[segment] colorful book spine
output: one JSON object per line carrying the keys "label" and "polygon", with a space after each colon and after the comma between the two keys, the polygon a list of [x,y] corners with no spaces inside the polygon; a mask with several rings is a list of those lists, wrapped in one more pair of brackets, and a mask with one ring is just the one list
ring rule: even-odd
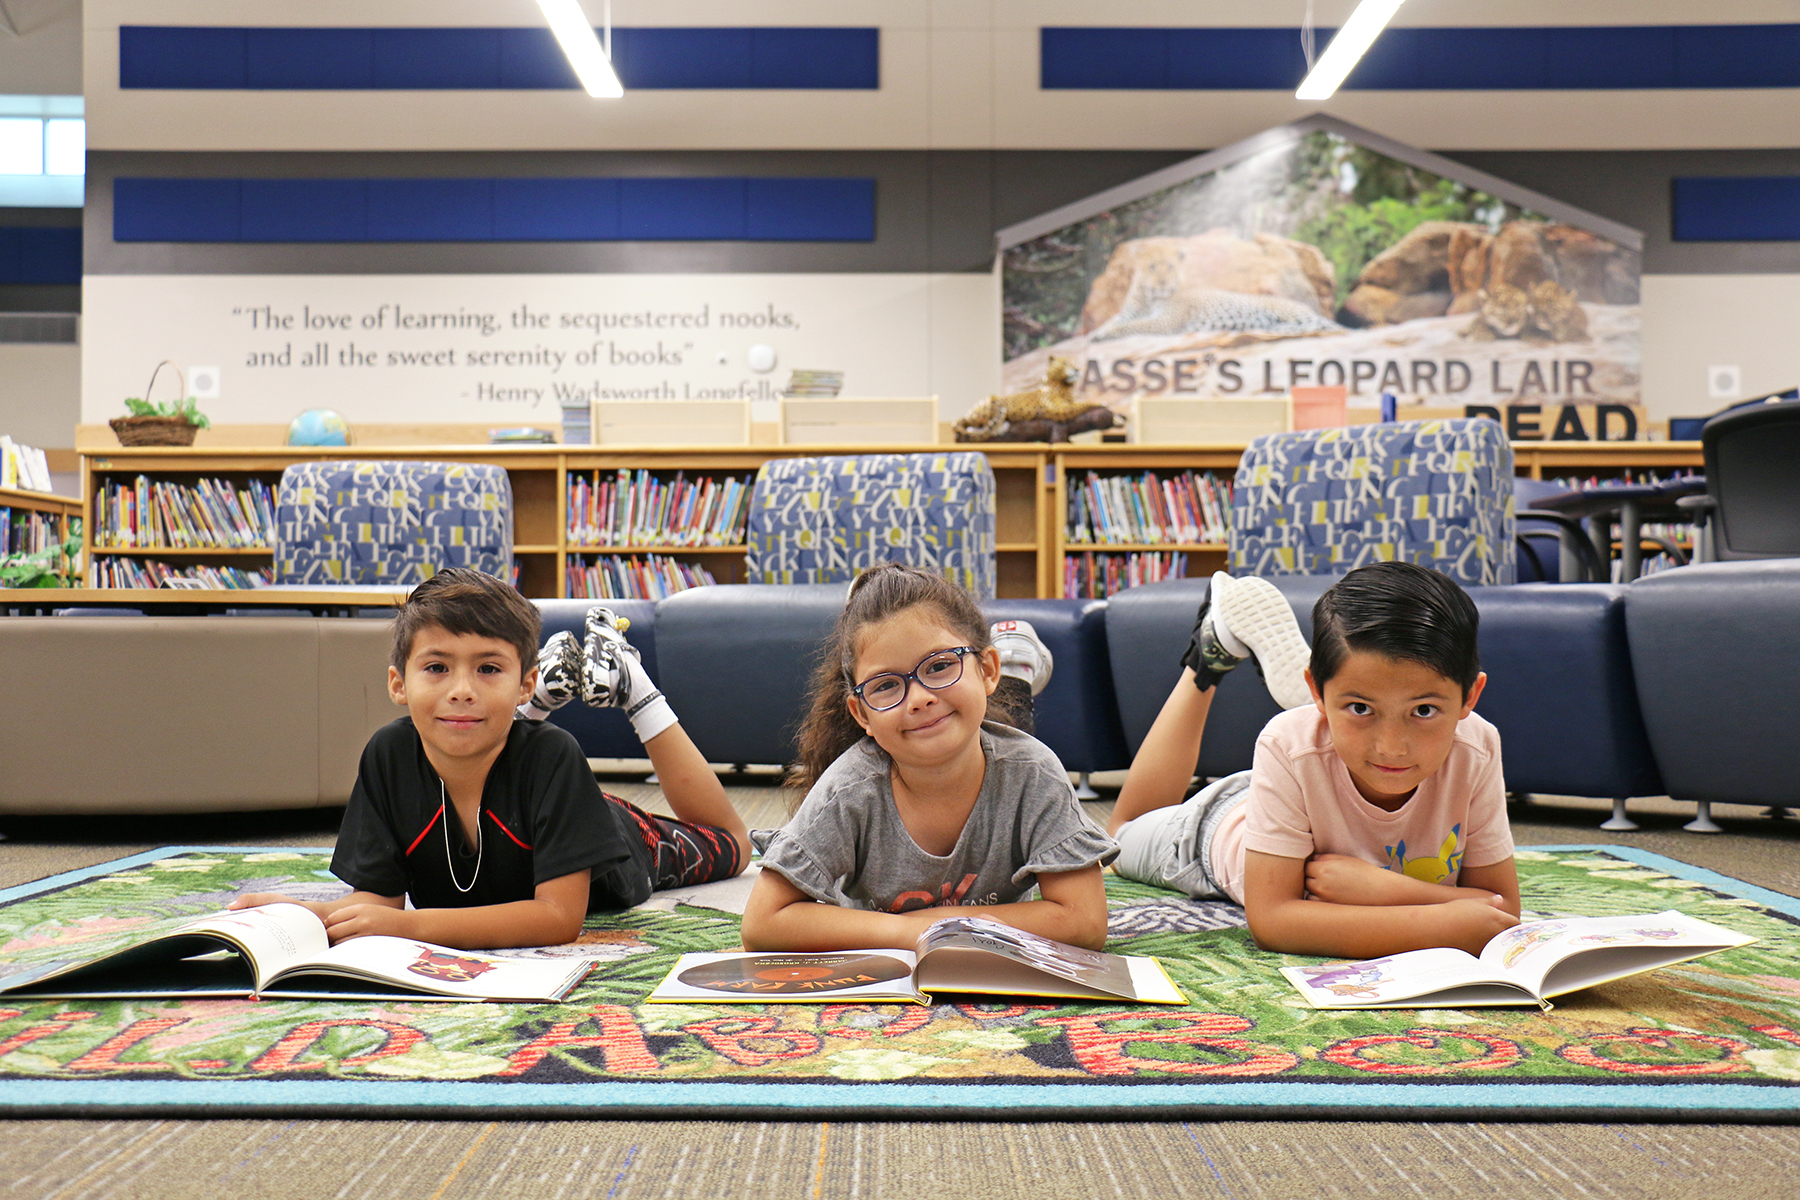
{"label": "colorful book spine", "polygon": [[659,599],[693,587],[714,585],[718,581],[705,567],[654,554],[644,555],[600,555],[591,560],[579,555],[570,557],[565,583],[568,596],[575,599]]}
{"label": "colorful book spine", "polygon": [[1111,553],[1089,551],[1064,556],[1063,597],[1077,599],[1103,599],[1123,590],[1143,584],[1184,577],[1187,573],[1187,554],[1179,551],[1165,552],[1158,551]]}
{"label": "colorful book spine", "polygon": [[270,548],[274,542],[276,490],[260,480],[248,480],[241,488],[224,479],[200,479],[192,486],[140,476],[129,483],[105,479],[95,495],[94,546],[105,548]]}
{"label": "colorful book spine", "polygon": [[647,470],[619,471],[610,476],[571,474],[568,485],[566,534],[571,543],[581,546],[691,547],[736,545],[745,541],[751,479],[705,476],[693,481],[681,470],[671,480],[655,476]]}
{"label": "colorful book spine", "polygon": [[1118,475],[1104,476],[1091,471],[1069,490],[1064,539],[1071,546],[1140,545],[1186,545],[1223,543],[1229,540],[1232,480],[1206,472],[1187,471],[1168,475],[1146,472],[1140,476]]}
{"label": "colorful book spine", "polygon": [[91,558],[88,569],[89,586],[100,588],[158,588],[167,579],[195,579],[210,588],[244,590],[273,585],[273,568],[246,570],[230,566],[178,565],[153,559],[107,556]]}

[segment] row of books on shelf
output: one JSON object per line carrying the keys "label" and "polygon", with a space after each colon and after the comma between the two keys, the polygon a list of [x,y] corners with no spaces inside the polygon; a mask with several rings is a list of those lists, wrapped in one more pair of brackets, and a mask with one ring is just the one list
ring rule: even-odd
{"label": "row of books on shelf", "polygon": [[[15,510],[7,506],[0,506],[0,555],[21,554],[35,554],[61,545],[63,540],[58,516],[33,510]],[[79,518],[73,518],[72,527],[78,531],[80,524]]]}
{"label": "row of books on shelf", "polygon": [[692,481],[681,471],[672,479],[660,478],[645,470],[619,470],[614,474],[596,471],[590,474],[571,473],[568,483],[567,536],[572,543],[594,546],[721,546],[741,544],[745,540],[752,478],[704,476]]}
{"label": "row of books on shelf", "polygon": [[0,487],[11,488],[49,493],[53,491],[46,454],[44,450],[14,442],[10,436],[0,435]]}
{"label": "row of books on shelf", "polygon": [[99,588],[155,588],[178,585],[166,581],[195,581],[191,586],[222,589],[245,590],[268,586],[273,583],[273,569],[246,570],[228,566],[177,565],[157,560],[120,557],[101,557],[90,560],[88,572],[89,586]]}
{"label": "row of books on shelf", "polygon": [[1143,584],[1184,577],[1187,573],[1187,555],[1183,552],[1146,552],[1112,553],[1087,551],[1082,553],[1065,555],[1063,597],[1079,599],[1104,599],[1119,591]]}
{"label": "row of books on shelf", "polygon": [[1068,489],[1066,539],[1075,544],[1183,544],[1223,543],[1229,536],[1232,501],[1232,480],[1206,472],[1189,471],[1165,477],[1149,471],[1139,476],[1122,475],[1102,476],[1090,470],[1079,484]]}
{"label": "row of books on shelf", "polygon": [[1625,486],[1652,485],[1703,476],[1703,472],[1688,468],[1657,469],[1653,468],[1625,468],[1617,476],[1554,477],[1546,481],[1571,490],[1589,490]]}
{"label": "row of books on shelf", "polygon": [[714,585],[717,579],[702,566],[652,554],[644,556],[598,556],[590,561],[579,555],[569,558],[565,579],[567,596],[572,599],[660,599],[689,588]]}
{"label": "row of books on shelf", "polygon": [[252,478],[240,487],[225,479],[199,479],[192,486],[138,476],[131,482],[104,480],[93,499],[95,547],[213,548],[267,548],[274,543],[276,492],[268,483]]}

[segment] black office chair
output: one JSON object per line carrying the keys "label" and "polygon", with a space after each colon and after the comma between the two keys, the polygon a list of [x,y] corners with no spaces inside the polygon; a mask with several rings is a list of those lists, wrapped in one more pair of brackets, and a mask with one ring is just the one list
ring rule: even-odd
{"label": "black office chair", "polygon": [[1716,561],[1800,556],[1800,401],[1783,401],[1725,413],[1707,422],[1701,432],[1708,493],[1681,499],[1678,503],[1695,514],[1695,523],[1705,532],[1706,559]]}

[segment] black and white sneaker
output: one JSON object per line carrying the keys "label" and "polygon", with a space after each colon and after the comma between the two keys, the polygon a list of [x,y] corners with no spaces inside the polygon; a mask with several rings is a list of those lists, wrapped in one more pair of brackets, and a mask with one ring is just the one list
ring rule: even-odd
{"label": "black and white sneaker", "polygon": [[625,659],[640,660],[640,652],[626,640],[623,630],[629,626],[628,620],[618,617],[608,608],[598,606],[589,610],[586,617],[586,636],[583,647],[581,670],[581,699],[590,706],[630,708],[633,698],[632,673]]}
{"label": "black and white sneaker", "polygon": [[581,645],[570,631],[562,631],[552,636],[541,649],[537,662],[537,679],[532,697],[515,710],[522,719],[541,721],[576,697],[580,690],[583,674],[583,654]]}

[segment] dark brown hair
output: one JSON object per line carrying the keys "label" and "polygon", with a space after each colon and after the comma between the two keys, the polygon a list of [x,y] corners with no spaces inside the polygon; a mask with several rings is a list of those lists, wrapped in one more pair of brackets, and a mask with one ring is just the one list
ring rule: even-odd
{"label": "dark brown hair", "polygon": [[973,597],[965,590],[942,577],[914,567],[891,562],[872,567],[854,580],[844,607],[820,651],[812,678],[810,707],[799,732],[797,761],[789,770],[786,782],[801,798],[833,762],[865,735],[847,706],[859,640],[864,629],[915,607],[926,607],[966,644],[983,651],[991,645],[989,624]]}
{"label": "dark brown hair", "polygon": [[506,642],[518,651],[522,673],[536,665],[542,620],[537,608],[510,585],[490,575],[465,567],[451,567],[442,569],[415,588],[397,612],[392,628],[391,665],[403,674],[417,634],[427,627],[439,627],[454,635],[474,635]]}
{"label": "dark brown hair", "polygon": [[1456,581],[1440,572],[1402,561],[1387,561],[1353,569],[1320,597],[1313,609],[1313,639],[1310,670],[1320,690],[1338,672],[1350,650],[1373,652],[1389,658],[1419,663],[1460,685],[1465,700],[1480,671],[1477,641],[1479,618],[1474,602]]}

